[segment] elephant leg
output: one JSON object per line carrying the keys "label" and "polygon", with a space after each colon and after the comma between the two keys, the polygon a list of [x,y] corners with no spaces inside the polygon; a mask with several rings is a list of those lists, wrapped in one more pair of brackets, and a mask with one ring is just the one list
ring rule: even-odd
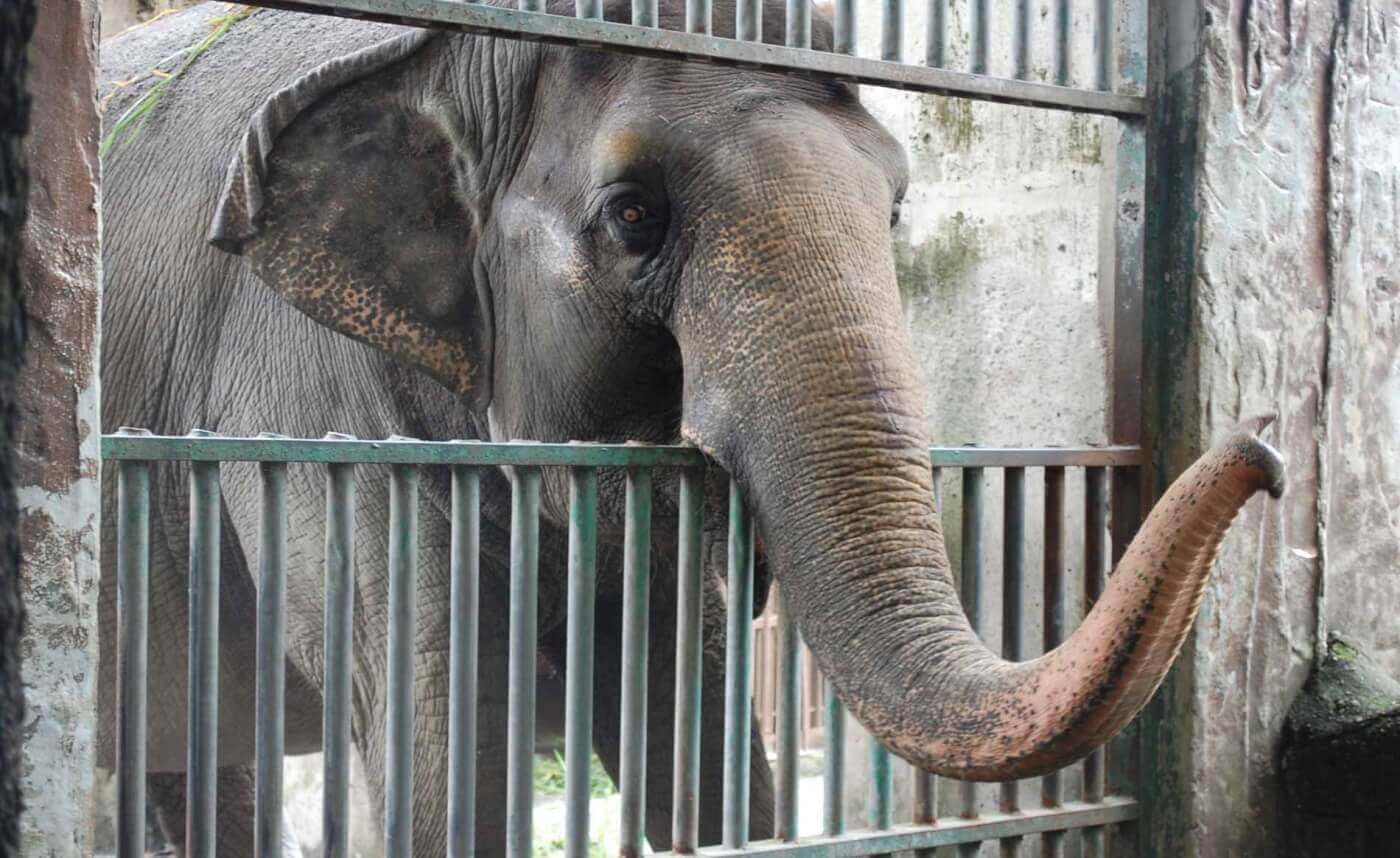
{"label": "elephant leg", "polygon": [[[239,858],[254,855],[254,767],[250,764],[219,767],[216,782],[216,839],[217,851],[221,858]],[[148,774],[148,797],[166,840],[180,857],[185,854],[187,776],[182,772]]]}
{"label": "elephant leg", "polygon": [[[669,849],[672,841],[673,739],[675,708],[675,593],[655,592],[652,596],[648,669],[646,791],[646,835],[654,850]],[[725,604],[717,580],[707,579],[705,597],[701,723],[699,845],[719,844],[722,837],[724,714]],[[616,784],[619,780],[620,705],[622,682],[621,604],[599,603],[596,625],[594,741],[597,753]],[[774,787],[757,720],[750,720],[750,839],[770,839],[774,830]]]}

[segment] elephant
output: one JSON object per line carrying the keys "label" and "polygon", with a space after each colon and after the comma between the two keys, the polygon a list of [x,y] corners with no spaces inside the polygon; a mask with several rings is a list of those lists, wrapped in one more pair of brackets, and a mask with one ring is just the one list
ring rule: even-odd
{"label": "elephant", "polygon": [[[817,664],[855,717],[891,750],[920,768],[959,779],[1002,780],[1042,774],[1084,756],[1120,729],[1155,691],[1190,629],[1219,543],[1236,512],[1259,490],[1282,491],[1282,461],[1252,425],[1228,436],[1175,483],[1153,510],[1091,614],[1060,648],[1026,663],[1003,662],[981,643],[960,608],[933,502],[926,408],[898,298],[890,236],[908,180],[904,151],[842,81],[269,10],[239,17],[173,80],[146,74],[204,39],[223,11],[209,4],[160,19],[104,44],[103,75],[110,142],[104,161],[103,427],[285,436],[680,443],[696,446],[736,484],[755,516],[762,574],[778,580]],[[221,473],[219,852],[248,855],[259,480],[254,466],[227,464]],[[186,472],[164,465],[152,474],[149,768],[161,822],[177,837],[185,735]],[[416,854],[443,854],[446,829],[449,484],[437,468],[421,473],[413,840]],[[511,474],[501,469],[483,477],[477,849],[504,853],[507,597]],[[302,464],[290,468],[285,749],[295,755],[321,749],[324,470]],[[383,801],[388,486],[384,469],[359,467],[351,732],[375,799]],[[618,760],[623,474],[600,473],[595,750],[616,779]],[[673,720],[676,478],[657,474],[648,723]],[[719,841],[725,590],[713,571],[705,583],[700,840]],[[568,479],[554,468],[542,486],[538,644],[551,670],[564,671]],[[659,850],[671,844],[669,729],[651,729],[646,754],[646,838]],[[100,687],[115,687],[113,515],[104,517]],[[772,836],[772,777],[753,728],[750,836]],[[113,759],[112,695],[104,695],[99,742],[105,765]],[[129,128],[115,121],[159,84],[161,98]],[[733,36],[732,0],[714,2],[715,34]],[[763,33],[782,33],[782,0],[766,0]],[[685,3],[662,0],[661,26],[681,29]],[[814,49],[831,49],[830,25],[813,20]],[[706,480],[706,505],[720,509],[724,479]],[[626,0],[608,0],[606,18],[627,20]],[[573,15],[572,4],[550,0],[550,12]]]}

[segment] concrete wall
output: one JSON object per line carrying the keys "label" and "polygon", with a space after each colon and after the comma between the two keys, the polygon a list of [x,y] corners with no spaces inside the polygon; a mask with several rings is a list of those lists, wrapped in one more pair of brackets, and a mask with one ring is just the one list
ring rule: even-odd
{"label": "concrete wall", "polygon": [[[1150,425],[1158,426],[1161,477],[1176,475],[1207,442],[1243,415],[1276,410],[1280,417],[1269,436],[1288,456],[1290,489],[1282,503],[1251,502],[1225,544],[1194,635],[1166,691],[1165,721],[1150,773],[1163,799],[1149,828],[1158,855],[1285,855],[1298,853],[1291,820],[1281,812],[1276,769],[1280,726],[1328,628],[1350,635],[1394,675],[1400,671],[1400,377],[1400,146],[1400,8],[1389,2],[1292,3],[1270,0],[1242,4],[1205,0],[1161,6],[1154,50],[1169,73],[1155,83],[1161,139],[1148,222],[1162,252],[1149,265]],[[1324,854],[1360,854],[1345,843]]]}
{"label": "concrete wall", "polygon": [[97,0],[44,0],[31,50],[31,88],[35,103],[28,146],[31,188],[24,271],[29,318],[27,366],[20,377],[21,428],[19,441],[21,529],[24,558],[22,585],[27,618],[21,653],[27,703],[23,753],[23,788],[27,811],[22,820],[22,852],[29,857],[90,855],[97,633],[98,443],[98,118],[95,101],[98,24]]}

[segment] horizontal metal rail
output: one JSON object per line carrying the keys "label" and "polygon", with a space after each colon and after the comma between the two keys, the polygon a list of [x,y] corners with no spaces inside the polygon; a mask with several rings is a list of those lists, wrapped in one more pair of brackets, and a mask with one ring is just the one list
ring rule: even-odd
{"label": "horizontal metal rail", "polygon": [[797,843],[770,841],[754,843],[744,849],[702,848],[696,854],[710,858],[729,858],[733,856],[788,856],[792,858],[856,858],[878,854],[982,842],[1006,838],[1116,824],[1137,819],[1140,812],[1136,800],[1118,797],[1107,797],[1101,802],[1091,804],[1075,802],[1057,808],[1034,808],[1014,814],[990,813],[981,815],[976,820],[954,819],[942,820],[935,826],[896,826],[886,832],[858,831],[832,837],[811,838]]}
{"label": "horizontal metal rail", "polygon": [[544,14],[451,0],[257,0],[251,5],[433,28],[570,45],[607,48],[614,51],[654,56],[699,58],[713,62],[833,77],[856,83],[995,102],[1120,117],[1144,117],[1146,100],[1139,96],[961,72],[943,68],[858,57],[847,53],[832,53],[618,23],[587,18]]}
{"label": "horizontal metal rail", "polygon": [[[750,735],[754,648],[752,614],[754,524],[738,486],[729,484],[729,602],[722,795],[700,794],[703,481],[707,459],[694,448],[670,446],[354,440],[337,434],[315,441],[269,436],[230,439],[199,431],[184,437],[159,437],[128,429],[103,439],[103,455],[116,463],[119,484],[120,632],[120,856],[140,856],[144,759],[148,575],[152,462],[190,462],[191,681],[189,782],[191,854],[212,854],[218,681],[217,591],[221,462],[260,462],[263,505],[259,552],[257,763],[256,797],[263,849],[275,839],[284,725],[281,658],[285,651],[287,463],[325,465],[325,782],[323,810],[328,855],[346,855],[355,573],[355,501],[358,464],[389,464],[389,580],[384,820],[391,854],[411,856],[418,466],[446,466],[452,476],[449,787],[448,854],[471,855],[476,801],[476,654],[482,468],[511,464],[509,707],[505,796],[508,858],[533,855],[533,760],[542,467],[568,468],[570,489],[566,733],[567,855],[586,856],[590,839],[588,772],[593,724],[594,613],[597,581],[598,467],[627,468],[623,689],[621,705],[622,831],[626,850],[640,851],[646,802],[648,578],[653,467],[680,470],[672,839],[678,852],[695,852],[701,803],[722,803],[724,846],[699,850],[702,855],[858,856],[914,850],[921,856],[948,844],[971,856],[980,842],[1001,841],[1004,854],[1017,855],[1023,837],[1039,834],[1045,855],[1060,854],[1065,830],[1083,829],[1090,854],[1101,854],[1111,826],[1137,818],[1133,799],[1104,795],[1102,753],[1085,765],[1086,801],[1062,804],[1058,773],[1045,778],[1043,807],[1018,809],[1013,785],[1003,785],[1002,813],[979,815],[978,786],[962,783],[960,817],[934,821],[936,780],[918,777],[913,827],[894,822],[890,752],[871,741],[871,798],[866,830],[847,832],[843,812],[843,708],[827,686],[827,762],[823,836],[799,838],[796,809],[796,733],[801,684],[798,631],[784,619],[778,831],[749,843]],[[1014,590],[1000,612],[1007,656],[1018,659],[1023,616],[1025,467],[1043,467],[1045,645],[1056,645],[1065,635],[1064,487],[1066,467],[1085,468],[1084,602],[1089,604],[1103,591],[1106,560],[1122,549],[1107,543],[1108,468],[1135,472],[1143,454],[1136,447],[1019,449],[962,447],[929,450],[937,506],[949,467],[961,471],[961,596],[974,629],[996,617],[986,607],[984,468],[1003,468],[1005,478],[1003,581]]]}
{"label": "horizontal metal rail", "polygon": [[[698,449],[686,446],[666,446],[564,443],[449,441],[257,438],[133,435],[109,435],[102,438],[102,458],[111,461],[288,462],[309,463],[496,466],[696,467],[705,465],[705,457]],[[931,464],[936,467],[976,467],[1095,466],[1116,467],[1142,465],[1143,449],[1137,446],[1009,448],[1003,447],[930,447]]]}

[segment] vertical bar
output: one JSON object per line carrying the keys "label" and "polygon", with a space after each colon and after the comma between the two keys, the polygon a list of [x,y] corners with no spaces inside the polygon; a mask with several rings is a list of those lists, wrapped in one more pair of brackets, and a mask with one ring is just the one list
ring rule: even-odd
{"label": "vertical bar", "polygon": [[477,470],[463,466],[453,466],[451,473],[451,528],[450,561],[451,601],[449,672],[449,751],[448,858],[467,858],[475,854],[476,760],[477,730],[477,687],[479,614],[480,476]]}
{"label": "vertical bar", "polygon": [[1072,21],[1071,0],[1056,0],[1055,23],[1055,68],[1054,81],[1058,86],[1070,86],[1071,46],[1071,25]]}
{"label": "vertical bar", "polygon": [[[960,575],[961,597],[963,607],[973,631],[980,631],[980,602],[983,566],[982,518],[984,473],[982,467],[967,467],[962,470],[962,499],[963,509],[961,539],[962,550]],[[964,780],[961,785],[961,816],[966,819],[974,819],[978,816],[976,783]],[[980,843],[959,844],[958,855],[976,857],[980,850]]]}
{"label": "vertical bar", "polygon": [[1016,0],[1014,28],[1014,77],[1023,80],[1029,79],[1030,73],[1030,32],[1032,11],[1030,0]]}
{"label": "vertical bar", "polygon": [[779,655],[777,701],[778,786],[776,835],[779,840],[796,841],[798,830],[798,789],[799,719],[801,712],[800,638],[797,621],[785,592],[779,589],[779,614],[778,621]]}
{"label": "vertical bar", "polygon": [[[1085,472],[1084,593],[1084,612],[1086,616],[1102,593],[1105,582],[1106,528],[1106,470],[1102,467],[1088,467]],[[1084,780],[1083,800],[1087,802],[1101,802],[1104,795],[1104,748],[1098,748],[1084,760],[1083,774]],[[1101,826],[1084,829],[1083,841],[1085,858],[1097,858],[1103,854],[1104,830]]]}
{"label": "vertical bar", "polygon": [[652,474],[647,469],[630,469],[627,474],[625,510],[623,618],[623,667],[620,776],[621,812],[620,850],[622,855],[641,856],[645,834],[645,813],[648,649],[650,609],[649,594],[652,500]]}
{"label": "vertical bar", "polygon": [[[349,777],[351,750],[351,669],[355,554],[354,529],[356,491],[353,465],[332,463],[328,466],[324,614],[325,685],[323,708],[323,815],[324,853],[327,858],[349,858]],[[348,438],[332,432],[327,438]]]}
{"label": "vertical bar", "polygon": [[283,780],[285,708],[285,657],[287,536],[286,463],[267,462],[260,465],[262,490],[257,606],[256,676],[255,685],[255,855],[259,858],[281,856],[283,805]]}
{"label": "vertical bar", "polygon": [[759,0],[736,0],[736,20],[735,27],[736,39],[743,41],[762,41],[762,13],[763,3]]}
{"label": "vertical bar", "polygon": [[970,71],[974,74],[988,74],[988,43],[989,17],[988,0],[972,0],[969,4],[970,26]]}
{"label": "vertical bar", "polygon": [[949,0],[928,0],[928,11],[926,25],[926,65],[940,68],[945,66],[946,38],[946,4]]}
{"label": "vertical bar", "polygon": [[711,35],[712,31],[712,17],[711,0],[686,0],[686,32]]}
{"label": "vertical bar", "polygon": [[589,467],[570,468],[570,493],[566,666],[566,734],[565,739],[566,821],[565,858],[588,858],[590,845],[589,834],[590,768],[592,752],[594,633],[596,590],[596,541],[597,471]]}
{"label": "vertical bar", "polygon": [[1112,37],[1114,23],[1112,11],[1113,0],[1096,0],[1095,7],[1094,49],[1095,57],[1095,88],[1101,91],[1110,91],[1113,86]]}
{"label": "vertical bar", "polygon": [[900,62],[902,57],[903,30],[902,26],[904,14],[903,9],[903,0],[882,0],[882,60],[892,62]]}
{"label": "vertical bar", "polygon": [[[1065,632],[1064,567],[1063,544],[1064,492],[1065,471],[1063,467],[1045,467],[1044,512],[1044,552],[1043,637],[1044,651],[1049,652],[1059,645]],[[1060,806],[1062,798],[1060,771],[1055,771],[1042,778],[1042,805],[1052,808]],[[1042,839],[1042,853],[1048,858],[1056,858],[1063,853],[1063,831],[1044,832]]]}
{"label": "vertical bar", "polygon": [[680,476],[679,498],[678,599],[674,743],[674,772],[672,849],[679,854],[695,853],[698,843],[698,819],[700,753],[701,653],[703,618],[701,537],[704,471],[697,469],[684,469]]}
{"label": "vertical bar", "polygon": [[[916,770],[915,775],[913,815],[913,823],[921,825],[935,825],[937,821],[937,777],[929,772]],[[942,468],[933,467],[931,473],[933,494],[936,514],[940,516],[941,524],[942,502]],[[915,850],[915,858],[935,858],[937,849]],[[940,16],[942,11],[941,5],[935,0]]]}
{"label": "vertical bar", "polygon": [[388,564],[389,587],[388,606],[387,680],[385,782],[385,841],[387,854],[407,857],[412,855],[413,802],[414,642],[416,633],[417,527],[418,472],[413,465],[396,465],[391,469],[390,490]]}
{"label": "vertical bar", "polygon": [[785,25],[785,44],[790,47],[810,49],[811,45],[811,0],[787,0],[786,4]]}
{"label": "vertical bar", "polygon": [[749,785],[751,738],[751,667],[754,545],[752,521],[746,509],[739,484],[731,478],[729,482],[729,512],[724,767],[723,843],[728,849],[744,848],[748,842],[749,814]]}
{"label": "vertical bar", "polygon": [[546,11],[546,0],[518,0],[518,8],[522,11],[542,13]]}
{"label": "vertical bar", "polygon": [[888,830],[893,826],[892,811],[892,777],[890,753],[871,734],[868,738],[870,758],[870,776],[868,814],[869,827],[876,830]]}
{"label": "vertical bar", "polygon": [[603,20],[603,10],[601,0],[575,0],[576,13],[576,17],[582,19]]}
{"label": "vertical bar", "polygon": [[823,830],[828,837],[845,833],[845,825],[843,799],[844,784],[845,716],[844,708],[836,693],[833,683],[828,678],[824,683],[825,694],[824,763]]}
{"label": "vertical bar", "polygon": [[658,24],[658,0],[632,0],[631,22],[634,26],[656,28]]}
{"label": "vertical bar", "polygon": [[[190,469],[188,724],[186,822],[186,854],[192,858],[213,858],[215,851],[215,832],[217,767],[220,520],[219,462],[192,462]],[[197,430],[190,434],[195,437],[211,437],[213,433]]]}
{"label": "vertical bar", "polygon": [[[118,631],[118,688],[116,762],[117,778],[117,858],[144,858],[146,825],[146,778],[149,537],[150,464],[146,462],[120,462],[117,471],[118,512],[117,537],[118,586],[117,599]],[[146,434],[123,428],[118,434]]]}
{"label": "vertical bar", "polygon": [[507,858],[532,858],[533,757],[535,742],[535,688],[537,653],[539,516],[541,474],[537,468],[516,468],[513,473],[510,563],[509,682],[507,754]]}
{"label": "vertical bar", "polygon": [[833,46],[836,53],[851,55],[856,55],[858,32],[857,7],[855,0],[834,0],[834,23]]}
{"label": "vertical bar", "polygon": [[[1003,559],[1003,606],[1002,619],[1003,641],[1003,657],[1011,661],[1021,661],[1023,657],[1021,642],[1023,627],[1025,470],[1020,467],[1009,467],[1004,470]],[[1019,783],[1014,781],[1001,784],[1000,799],[1000,811],[1010,814],[1019,812]],[[1001,840],[1001,854],[1007,858],[1013,858],[1021,853],[1022,838],[1015,837]]]}

